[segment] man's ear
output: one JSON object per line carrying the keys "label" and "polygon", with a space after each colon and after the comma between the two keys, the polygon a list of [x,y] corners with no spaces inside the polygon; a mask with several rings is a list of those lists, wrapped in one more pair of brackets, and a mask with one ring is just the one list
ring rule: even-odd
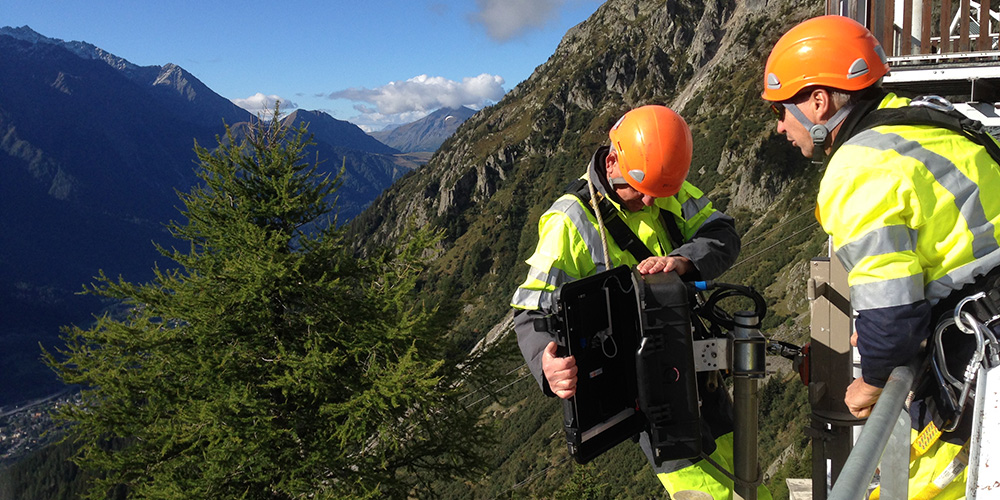
{"label": "man's ear", "polygon": [[611,147],[608,154],[606,158],[606,175],[608,179],[611,179],[614,171],[614,167],[617,162],[617,153],[614,147]]}
{"label": "man's ear", "polygon": [[830,119],[837,110],[833,108],[832,97],[828,90],[823,88],[817,88],[812,91],[810,95],[810,106],[815,114],[815,123],[824,123]]}

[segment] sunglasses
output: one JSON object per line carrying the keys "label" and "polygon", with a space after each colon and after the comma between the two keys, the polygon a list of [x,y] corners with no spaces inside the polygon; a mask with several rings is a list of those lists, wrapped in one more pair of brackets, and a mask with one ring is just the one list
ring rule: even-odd
{"label": "sunglasses", "polygon": [[783,104],[779,103],[771,103],[769,107],[771,112],[778,121],[784,120],[786,110]]}

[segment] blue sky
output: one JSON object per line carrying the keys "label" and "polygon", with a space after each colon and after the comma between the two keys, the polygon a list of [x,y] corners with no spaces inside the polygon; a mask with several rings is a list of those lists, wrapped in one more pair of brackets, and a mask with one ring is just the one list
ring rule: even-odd
{"label": "blue sky", "polygon": [[252,110],[281,98],[285,110],[296,108],[326,111],[337,119],[352,121],[367,130],[379,130],[387,124],[412,122],[443,106],[465,105],[476,109],[495,102],[547,60],[569,28],[587,19],[604,0],[311,0],[293,0],[281,2],[214,0],[0,0],[0,26],[28,26],[42,35],[63,40],[88,42],[140,66],[177,63],[222,96]]}

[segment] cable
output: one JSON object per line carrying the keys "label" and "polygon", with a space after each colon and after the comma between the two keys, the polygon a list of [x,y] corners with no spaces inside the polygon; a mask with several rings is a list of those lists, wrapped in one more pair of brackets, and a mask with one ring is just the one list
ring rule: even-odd
{"label": "cable", "polygon": [[730,330],[734,328],[735,322],[725,310],[718,306],[719,302],[731,297],[743,297],[751,299],[754,303],[754,314],[758,321],[756,325],[746,325],[750,328],[760,328],[760,323],[765,316],[767,311],[766,301],[763,296],[752,287],[746,286],[709,281],[705,282],[693,282],[688,285],[695,290],[714,290],[704,302],[693,309],[696,314],[712,323],[721,327],[725,330]]}
{"label": "cable", "polygon": [[[483,388],[487,387],[493,384],[487,384],[459,398],[459,401],[463,400],[477,393],[483,389]],[[517,371],[518,371],[527,366],[527,363],[522,363],[522,364],[510,370],[504,374],[504,377],[508,376]],[[493,383],[499,382],[499,380],[494,379]]]}
{"label": "cable", "polygon": [[756,241],[762,239],[768,235],[778,230],[804,215],[814,213],[814,209],[811,208],[800,213],[781,223],[774,226],[770,229],[766,231],[747,241],[743,242],[743,245],[747,245]]}
{"label": "cable", "polygon": [[762,249],[756,253],[738,262],[731,266],[730,270],[760,255],[774,247],[803,232],[812,229],[818,225],[818,222],[812,222],[810,225],[791,234],[781,240]]}
{"label": "cable", "polygon": [[530,482],[542,474],[553,468],[560,466],[570,458],[567,456],[560,461],[534,473],[527,478],[517,483],[510,488],[492,498],[499,498],[503,495],[509,493],[514,490],[519,488]]}
{"label": "cable", "polygon": [[[512,386],[518,382],[530,376],[530,372],[529,374],[524,375],[493,392],[465,406],[466,410],[467,409],[474,405],[487,399]],[[481,387],[480,389],[470,394],[475,394],[473,393],[478,392],[483,389]]]}

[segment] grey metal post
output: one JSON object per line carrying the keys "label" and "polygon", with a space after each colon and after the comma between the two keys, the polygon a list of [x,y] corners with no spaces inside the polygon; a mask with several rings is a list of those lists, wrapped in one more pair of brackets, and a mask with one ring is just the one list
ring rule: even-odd
{"label": "grey metal post", "polygon": [[758,318],[751,312],[738,312],[734,315],[735,327],[733,333],[732,363],[734,380],[734,412],[735,416],[734,441],[734,474],[737,479],[734,489],[734,500],[757,500],[756,484],[761,480],[758,453],[758,380],[766,375],[765,355],[766,349],[765,340],[758,328]]}
{"label": "grey metal post", "polygon": [[[734,432],[734,472],[736,477],[743,481],[753,482],[757,480],[759,472],[757,433],[758,427],[758,380],[749,378],[734,378],[734,411],[737,416]],[[734,499],[756,500],[757,496],[756,488],[743,484],[736,484],[734,488]]]}
{"label": "grey metal post", "polygon": [[908,494],[909,460],[911,444],[911,419],[908,411],[904,408],[899,411],[888,441],[881,455],[880,466],[880,498],[886,500],[907,500]]}
{"label": "grey metal post", "polygon": [[[860,422],[850,414],[843,400],[846,390],[852,379],[851,350],[850,341],[852,322],[846,271],[838,259],[816,258],[811,261],[810,278],[808,284],[808,297],[810,301],[811,322],[809,402],[812,408],[811,423],[806,433],[812,438],[812,456],[813,500],[826,500],[828,490],[838,477],[852,447],[852,426]],[[828,472],[831,479],[827,483]]]}

